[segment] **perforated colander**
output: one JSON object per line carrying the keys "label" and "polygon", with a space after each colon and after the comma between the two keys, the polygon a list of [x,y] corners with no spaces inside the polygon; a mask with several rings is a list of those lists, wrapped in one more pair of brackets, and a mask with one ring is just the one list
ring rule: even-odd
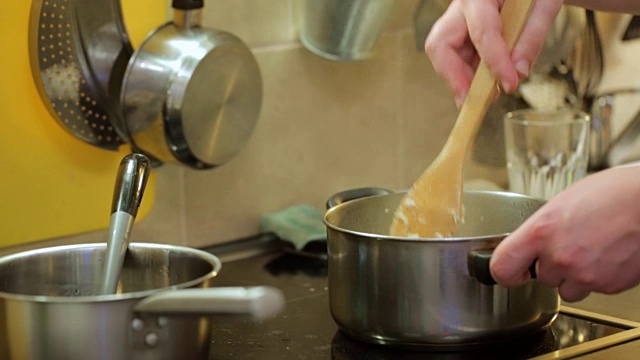
{"label": "perforated colander", "polygon": [[[54,118],[67,130],[85,142],[107,149],[114,150],[124,142],[111,120],[116,116],[110,109],[104,93],[99,86],[102,81],[109,81],[109,79],[98,79],[102,74],[95,73],[85,55],[88,51],[82,46],[90,46],[81,35],[92,33],[91,29],[81,29],[77,19],[84,14],[78,14],[74,0],[33,0],[30,27],[30,52],[32,71],[40,94]],[[107,13],[101,11],[100,6],[93,6],[95,14],[89,14],[96,27],[110,21],[103,16],[113,16],[113,12]],[[108,62],[106,68],[110,68]]]}

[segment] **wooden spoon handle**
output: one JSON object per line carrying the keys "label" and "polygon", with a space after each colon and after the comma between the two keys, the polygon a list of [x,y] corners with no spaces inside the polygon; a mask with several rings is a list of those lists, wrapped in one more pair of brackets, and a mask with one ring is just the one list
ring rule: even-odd
{"label": "wooden spoon handle", "polygon": [[[491,102],[496,88],[496,81],[484,62],[481,62],[475,74],[468,94],[445,146],[429,168],[421,175],[401,201],[392,221],[391,234],[395,236],[424,238],[431,237],[454,237],[458,223],[463,217],[462,198],[463,194],[462,169],[469,145],[473,140]],[[503,5],[501,16],[503,24],[503,34],[510,52],[513,48],[525,24],[534,0],[506,0]]]}
{"label": "wooden spoon handle", "polygon": [[508,0],[505,1],[501,10],[501,18],[503,26],[502,30],[503,36],[509,50],[513,49],[528,19],[531,10],[537,0]]}
{"label": "wooden spoon handle", "polygon": [[[486,65],[485,60],[481,60],[471,84],[468,94],[460,110],[458,118],[445,147],[456,148],[465,152],[469,142],[474,138],[481,123],[493,99],[493,94],[497,87],[497,81]],[[502,28],[503,37],[507,45],[509,52],[513,49],[526,23],[535,0],[506,0],[501,10]],[[463,138],[467,143],[460,142]]]}

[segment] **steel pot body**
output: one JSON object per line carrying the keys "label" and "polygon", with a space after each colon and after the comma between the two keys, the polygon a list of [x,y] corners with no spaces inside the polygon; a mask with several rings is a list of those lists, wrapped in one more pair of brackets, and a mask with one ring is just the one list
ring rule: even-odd
{"label": "steel pot body", "polygon": [[330,209],[325,217],[328,233],[330,311],[337,324],[344,333],[364,341],[405,346],[447,347],[488,343],[538,331],[549,325],[558,313],[560,303],[556,290],[544,287],[532,280],[522,287],[509,289],[496,285],[485,285],[472,275],[476,273],[475,265],[485,268],[476,270],[488,272],[488,262],[477,262],[474,254],[494,249],[502,239],[542,205],[544,200],[504,192],[466,192],[464,197],[465,221],[461,224],[456,238],[442,239],[411,239],[388,236],[393,214],[403,194],[399,193],[374,196],[345,202]]}
{"label": "steel pot body", "polygon": [[[65,246],[38,250],[7,256],[0,259],[0,359],[84,359],[207,359],[211,314],[242,313],[246,311],[242,296],[236,304],[233,299],[242,288],[207,288],[222,266],[216,256],[194,249],[167,245],[131,243],[121,275],[117,294],[99,295],[105,249],[105,244],[88,244]],[[253,297],[253,306],[264,300]]]}
{"label": "steel pot body", "polygon": [[160,27],[150,34],[132,56],[125,72],[120,96],[124,123],[118,128],[125,128],[127,133],[122,136],[129,139],[135,148],[159,162],[172,162],[176,160],[183,164],[196,169],[210,169],[224,164],[241,151],[249,140],[257,123],[262,101],[262,80],[257,62],[248,46],[233,34],[199,26],[200,10],[183,10],[175,9],[176,20]]}

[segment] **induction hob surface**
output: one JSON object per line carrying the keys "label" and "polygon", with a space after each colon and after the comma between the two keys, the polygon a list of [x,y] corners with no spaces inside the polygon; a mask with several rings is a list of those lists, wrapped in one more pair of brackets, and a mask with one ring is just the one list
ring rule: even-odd
{"label": "induction hob surface", "polygon": [[220,257],[223,262],[223,267],[215,282],[215,286],[247,286],[270,285],[282,290],[286,299],[286,307],[284,311],[272,319],[256,322],[245,320],[235,320],[225,317],[215,318],[209,359],[348,359],[352,360],[441,359],[565,359],[596,351],[628,341],[640,338],[640,324],[562,306],[558,316],[549,328],[521,339],[494,343],[481,347],[451,349],[434,351],[428,349],[412,350],[360,342],[352,339],[340,332],[329,312],[326,257],[326,246],[319,242],[310,244],[302,251],[296,251],[287,243],[269,233],[219,246],[203,249]]}

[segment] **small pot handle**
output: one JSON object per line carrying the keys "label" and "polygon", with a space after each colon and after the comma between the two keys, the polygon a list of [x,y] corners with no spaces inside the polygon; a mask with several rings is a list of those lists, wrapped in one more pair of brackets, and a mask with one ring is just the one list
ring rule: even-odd
{"label": "small pot handle", "polygon": [[172,6],[174,9],[183,10],[187,11],[190,10],[200,9],[204,7],[204,1],[202,0],[173,0],[172,2]]}
{"label": "small pot handle", "polygon": [[273,287],[265,286],[257,286],[255,287],[220,287],[197,289],[184,289],[172,291],[166,291],[147,297],[136,304],[133,310],[138,313],[167,316],[197,316],[230,315],[240,317],[247,317],[253,320],[262,320],[275,316],[284,308],[285,298],[281,291]]}
{"label": "small pot handle", "polygon": [[[477,250],[471,251],[468,255],[468,270],[470,275],[475,278],[481,283],[487,285],[493,285],[497,284],[490,271],[490,261],[493,253],[493,249],[491,250]],[[536,270],[536,261],[528,268],[532,279],[537,277]]]}
{"label": "small pot handle", "polygon": [[384,195],[393,193],[393,191],[382,188],[374,187],[366,187],[362,188],[359,188],[342,191],[330,196],[326,203],[327,210],[332,208],[342,203],[357,199],[362,198],[379,195]]}

